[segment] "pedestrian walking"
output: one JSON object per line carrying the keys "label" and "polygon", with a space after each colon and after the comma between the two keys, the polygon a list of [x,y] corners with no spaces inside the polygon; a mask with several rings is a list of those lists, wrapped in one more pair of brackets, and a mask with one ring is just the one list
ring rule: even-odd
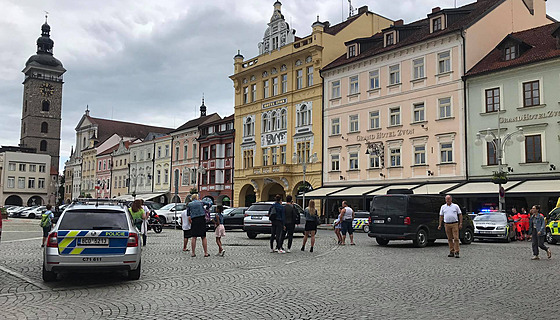
{"label": "pedestrian walking", "polygon": [[346,201],[342,201],[342,211],[341,209],[342,220],[341,225],[342,241],[341,245],[345,245],[346,235],[348,232],[350,239],[350,245],[355,245],[353,238],[353,228],[352,223],[355,215],[353,209],[349,207]]}
{"label": "pedestrian walking", "polygon": [[341,245],[342,243],[342,233],[341,235],[342,220],[341,218],[342,214],[341,212],[342,208],[339,208],[338,213],[337,219],[334,221],[333,225],[335,234],[337,237],[337,241],[338,245]]}
{"label": "pedestrian walking", "polygon": [[[282,198],[279,194],[275,196],[275,201],[269,210],[269,218],[271,222],[270,253],[277,252],[282,254],[286,252],[282,248],[283,233],[285,230],[285,209],[282,203]],[[274,248],[274,240],[276,240],[276,248]]]}
{"label": "pedestrian walking", "polygon": [[302,246],[300,251],[305,251],[305,247],[308,237],[311,237],[311,243],[310,252],[313,252],[315,241],[315,236],[319,220],[318,219],[317,210],[315,206],[314,200],[310,200],[308,206],[305,210],[305,216],[306,220],[304,232],[304,237]]}
{"label": "pedestrian walking", "polygon": [[181,222],[183,233],[183,249],[181,249],[185,252],[189,251],[188,246],[188,242],[191,237],[191,226],[189,218],[190,214],[190,213],[187,207],[186,209],[181,212]]}
{"label": "pedestrian walking", "polygon": [[214,220],[215,228],[215,232],[216,242],[219,248],[219,252],[218,252],[217,256],[224,256],[225,252],[223,248],[221,238],[225,236],[226,235],[225,228],[223,224],[224,220],[223,214],[223,205],[217,205]]}
{"label": "pedestrian walking", "polygon": [[290,254],[291,250],[293,240],[293,236],[295,228],[295,225],[299,223],[299,212],[294,208],[293,203],[293,198],[290,194],[286,198],[286,203],[284,207],[285,211],[285,229],[282,241],[282,244],[286,238],[287,240],[287,248],[286,252]]}
{"label": "pedestrian walking", "polygon": [[530,229],[532,234],[532,244],[533,256],[530,260],[539,260],[539,248],[547,252],[548,259],[551,259],[552,254],[550,248],[544,245],[545,233],[545,221],[544,217],[540,212],[540,205],[534,205],[531,209]]}
{"label": "pedestrian walking", "polygon": [[450,195],[446,195],[445,199],[446,203],[441,206],[440,213],[439,221],[438,230],[441,230],[442,222],[445,223],[445,230],[448,240],[449,248],[450,252],[448,257],[452,257],[459,258],[460,247],[459,246],[459,231],[462,227],[462,212],[457,204],[452,203],[452,198]]}
{"label": "pedestrian walking", "polygon": [[188,204],[188,208],[190,212],[190,216],[188,218],[191,225],[191,234],[192,238],[191,243],[191,250],[192,248],[191,256],[194,257],[196,256],[196,238],[199,237],[201,238],[204,253],[204,257],[208,257],[206,233],[206,213],[203,205],[212,205],[208,203],[198,200],[198,194],[193,194],[191,199],[193,200]]}
{"label": "pedestrian walking", "polygon": [[142,207],[143,211],[144,210],[146,217],[146,219],[143,219],[142,223],[141,230],[143,245],[144,247],[146,244],[148,228],[148,225],[150,214],[151,213],[148,207],[144,204],[144,200],[142,199],[140,199]]}
{"label": "pedestrian walking", "polygon": [[146,219],[146,215],[142,207],[142,203],[140,199],[135,199],[137,200],[134,200],[131,206],[128,210],[132,217],[133,221],[133,223],[138,230],[139,231],[139,233],[142,228],[142,224],[145,219]]}
{"label": "pedestrian walking", "polygon": [[45,242],[52,227],[52,220],[54,216],[53,212],[51,211],[52,207],[50,204],[47,204],[46,209],[46,211],[42,214],[40,224],[41,227],[43,232],[42,243],[41,247],[44,247],[45,243]]}

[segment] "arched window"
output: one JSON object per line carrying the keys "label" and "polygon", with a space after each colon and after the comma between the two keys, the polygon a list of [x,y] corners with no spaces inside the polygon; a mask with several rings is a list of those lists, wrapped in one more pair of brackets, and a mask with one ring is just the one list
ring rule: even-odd
{"label": "arched window", "polygon": [[44,100],[42,103],[42,111],[48,112],[50,109],[50,102],[48,100]]}
{"label": "arched window", "polygon": [[267,112],[262,115],[262,130],[263,132],[267,132],[270,131],[270,123]]}
{"label": "arched window", "polygon": [[306,126],[310,124],[311,122],[311,108],[308,108],[307,105],[302,105],[298,111],[297,112],[297,122],[297,126]]}
{"label": "arched window", "polygon": [[40,145],[40,151],[47,151],[47,141],[45,140],[41,140]]}
{"label": "arched window", "polygon": [[48,123],[46,122],[42,122],[41,125],[41,133],[48,133]]}
{"label": "arched window", "polygon": [[271,118],[272,126],[272,131],[274,131],[278,130],[280,126],[279,125],[279,119],[278,114],[275,110],[274,112],[273,110]]}
{"label": "arched window", "polygon": [[[245,119],[244,130],[244,136],[250,136],[254,135],[254,127],[253,118],[250,116]],[[193,147],[194,149],[194,146]]]}
{"label": "arched window", "polygon": [[286,129],[287,127],[287,111],[286,109],[282,109],[281,113],[280,126],[281,129]]}

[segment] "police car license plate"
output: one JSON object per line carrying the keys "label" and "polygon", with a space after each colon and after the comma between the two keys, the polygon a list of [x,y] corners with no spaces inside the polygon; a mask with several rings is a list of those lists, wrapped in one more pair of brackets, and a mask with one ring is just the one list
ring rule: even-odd
{"label": "police car license plate", "polygon": [[96,246],[105,246],[109,245],[109,240],[108,238],[90,237],[86,237],[84,238],[80,238],[79,244],[83,246],[87,246],[91,245]]}
{"label": "police car license plate", "polygon": [[384,220],[374,220],[374,223],[379,224],[383,224],[384,222]]}

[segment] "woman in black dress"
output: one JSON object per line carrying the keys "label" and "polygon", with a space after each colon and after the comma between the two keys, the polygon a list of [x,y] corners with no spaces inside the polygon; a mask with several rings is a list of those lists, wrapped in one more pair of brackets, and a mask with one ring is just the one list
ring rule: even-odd
{"label": "woman in black dress", "polygon": [[315,204],[313,200],[310,200],[308,206],[305,210],[305,220],[306,218],[304,237],[302,246],[301,251],[305,251],[305,245],[309,236],[311,237],[311,245],[310,252],[313,252],[313,248],[315,243],[315,236],[317,229],[318,224],[318,220],[317,209],[315,208]]}

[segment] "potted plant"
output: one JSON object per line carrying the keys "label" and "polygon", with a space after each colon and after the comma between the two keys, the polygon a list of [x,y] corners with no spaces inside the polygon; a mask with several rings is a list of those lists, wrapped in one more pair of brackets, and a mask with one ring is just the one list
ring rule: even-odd
{"label": "potted plant", "polygon": [[508,180],[506,172],[494,172],[494,173],[492,176],[492,182],[495,184],[506,184]]}

